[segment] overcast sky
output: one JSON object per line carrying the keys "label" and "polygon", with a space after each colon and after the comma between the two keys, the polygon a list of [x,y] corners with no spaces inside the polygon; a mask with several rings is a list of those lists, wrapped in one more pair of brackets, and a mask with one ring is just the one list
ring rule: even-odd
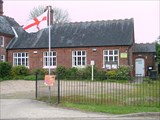
{"label": "overcast sky", "polygon": [[31,10],[35,7],[41,5],[51,5],[68,11],[69,15],[70,18],[72,22],[87,21],[105,20],[122,19],[126,19],[134,18],[135,37],[135,41],[138,43],[154,42],[160,34],[160,0],[145,0],[123,1],[95,0],[80,0],[82,1],[74,0],[69,1],[67,0],[51,0],[53,1],[48,0],[42,1],[44,0],[3,0],[4,2],[4,14],[13,18],[20,24],[22,25],[26,23],[29,17],[28,17]]}

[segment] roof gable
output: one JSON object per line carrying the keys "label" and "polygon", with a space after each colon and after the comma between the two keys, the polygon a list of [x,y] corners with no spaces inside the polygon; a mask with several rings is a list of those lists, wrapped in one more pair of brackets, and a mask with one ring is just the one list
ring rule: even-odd
{"label": "roof gable", "polygon": [[18,27],[19,25],[14,19],[6,16],[0,16],[0,33],[4,34],[13,35],[14,35],[14,32],[13,32],[11,27]]}

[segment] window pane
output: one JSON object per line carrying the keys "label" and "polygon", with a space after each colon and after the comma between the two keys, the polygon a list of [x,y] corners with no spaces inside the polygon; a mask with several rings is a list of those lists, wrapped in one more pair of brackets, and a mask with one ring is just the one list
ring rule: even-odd
{"label": "window pane", "polygon": [[14,65],[17,65],[17,60],[18,59],[14,58]]}
{"label": "window pane", "polygon": [[113,55],[113,51],[109,51],[109,55]]}
{"label": "window pane", "polygon": [[22,57],[25,57],[25,53],[22,53]]}
{"label": "window pane", "polygon": [[114,50],[114,55],[118,55],[118,50]]}
{"label": "window pane", "polygon": [[81,65],[81,57],[78,57],[78,65]]}
{"label": "window pane", "polygon": [[118,61],[118,56],[115,56],[114,59],[114,61]]}
{"label": "window pane", "polygon": [[22,65],[25,65],[25,58],[22,58]]}
{"label": "window pane", "polygon": [[109,56],[109,61],[113,61],[113,57],[111,56]]}
{"label": "window pane", "polygon": [[18,53],[18,57],[21,57],[21,53]]}
{"label": "window pane", "polygon": [[78,51],[78,55],[81,55],[81,51]]}
{"label": "window pane", "polygon": [[108,51],[104,51],[104,55],[108,55]]}
{"label": "window pane", "polygon": [[53,56],[56,56],[56,52],[53,52]]}
{"label": "window pane", "polygon": [[74,59],[74,65],[78,65],[76,63],[76,56]]}
{"label": "window pane", "polygon": [[85,55],[85,51],[82,51],[82,55]]}
{"label": "window pane", "polygon": [[17,57],[17,53],[14,53],[14,57]]}
{"label": "window pane", "polygon": [[86,62],[85,57],[82,57],[82,65],[85,65]]}

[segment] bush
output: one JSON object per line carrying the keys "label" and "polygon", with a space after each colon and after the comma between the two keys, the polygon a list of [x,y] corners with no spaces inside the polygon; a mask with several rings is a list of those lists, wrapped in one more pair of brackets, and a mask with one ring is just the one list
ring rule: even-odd
{"label": "bush", "polygon": [[9,79],[9,78],[11,74],[12,65],[10,63],[6,62],[0,62],[0,73],[1,79],[5,79],[3,78],[8,79]]}
{"label": "bush", "polygon": [[36,76],[34,75],[27,75],[29,76],[25,76],[24,79],[25,80],[36,80]]}
{"label": "bush", "polygon": [[127,80],[129,76],[130,68],[129,66],[119,66],[119,68],[114,70],[110,70],[106,72],[107,78],[109,79],[122,80]]}
{"label": "bush", "polygon": [[108,79],[116,79],[117,74],[117,70],[110,70],[106,71],[107,80]]}
{"label": "bush", "polygon": [[43,75],[47,73],[47,70],[40,68],[36,68],[38,69],[34,69],[32,72],[32,74],[36,75],[36,73]]}
{"label": "bush", "polygon": [[12,68],[11,73],[13,77],[15,77],[17,79],[22,79],[24,75],[25,76],[29,74],[29,69],[27,67],[23,66],[15,66],[13,67]]}
{"label": "bush", "polygon": [[116,76],[119,81],[120,79],[123,80],[127,80],[129,76],[130,68],[129,66],[120,66],[117,70],[117,75]]}
{"label": "bush", "polygon": [[77,79],[78,69],[78,68],[73,67],[66,70],[66,78],[72,80]]}
{"label": "bush", "polygon": [[59,79],[65,79],[66,77],[67,69],[63,66],[58,66],[55,71],[55,72],[57,75]]}
{"label": "bush", "polygon": [[98,70],[94,76],[96,80],[106,80],[107,79],[106,72],[101,70],[99,70],[99,72]]}

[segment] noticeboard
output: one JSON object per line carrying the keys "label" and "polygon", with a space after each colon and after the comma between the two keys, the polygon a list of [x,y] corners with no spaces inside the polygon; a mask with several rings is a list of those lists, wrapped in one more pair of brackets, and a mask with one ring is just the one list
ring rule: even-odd
{"label": "noticeboard", "polygon": [[55,82],[55,77],[57,76],[53,75],[45,75],[44,84],[48,86],[53,86]]}
{"label": "noticeboard", "polygon": [[123,52],[125,53],[121,53],[120,56],[122,58],[127,58],[127,53]]}

